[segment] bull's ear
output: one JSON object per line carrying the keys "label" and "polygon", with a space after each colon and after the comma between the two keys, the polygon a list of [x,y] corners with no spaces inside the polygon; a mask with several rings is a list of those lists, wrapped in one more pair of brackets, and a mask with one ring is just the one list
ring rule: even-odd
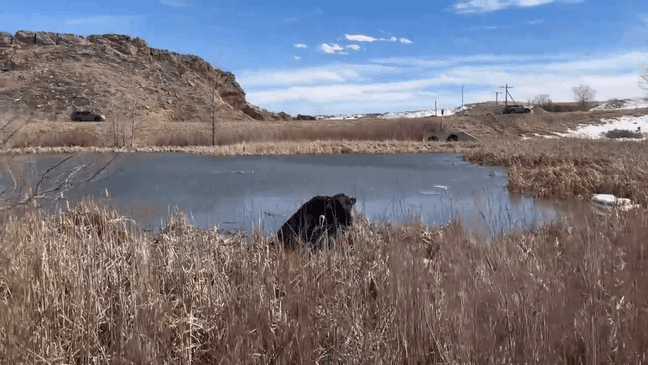
{"label": "bull's ear", "polygon": [[356,198],[351,198],[351,201],[352,205],[356,203]]}

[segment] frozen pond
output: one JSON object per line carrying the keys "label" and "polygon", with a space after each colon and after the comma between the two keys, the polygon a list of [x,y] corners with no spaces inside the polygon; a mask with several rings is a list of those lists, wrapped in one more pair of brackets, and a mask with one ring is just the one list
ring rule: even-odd
{"label": "frozen pond", "polygon": [[[355,211],[363,214],[373,221],[401,222],[410,219],[420,219],[433,225],[444,224],[457,216],[471,229],[487,235],[507,232],[511,229],[523,229],[557,219],[557,206],[550,202],[537,200],[506,191],[507,171],[504,167],[481,167],[464,162],[459,154],[342,155],[310,156],[243,156],[230,158],[169,153],[151,154],[121,154],[106,172],[111,177],[103,181],[81,185],[69,191],[65,196],[72,204],[87,196],[103,199],[111,206],[135,219],[144,227],[159,228],[171,209],[176,206],[193,218],[196,225],[203,227],[218,226],[225,230],[239,230],[250,231],[258,227],[268,234],[274,232],[305,202],[314,196],[344,193],[357,199]],[[68,156],[60,155],[35,155],[16,158],[13,162],[21,161],[22,173],[34,182],[43,171]],[[57,169],[95,161],[98,165],[110,159],[110,155],[85,154],[75,156]],[[0,177],[0,185],[6,185],[9,179],[5,170]]]}

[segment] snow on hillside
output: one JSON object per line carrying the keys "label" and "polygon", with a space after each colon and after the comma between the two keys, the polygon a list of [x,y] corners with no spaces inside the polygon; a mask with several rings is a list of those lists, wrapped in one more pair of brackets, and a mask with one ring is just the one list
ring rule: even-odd
{"label": "snow on hillside", "polygon": [[612,99],[590,110],[593,110],[591,111],[602,110],[630,109],[648,108],[648,98],[633,98],[629,99]]}
{"label": "snow on hillside", "polygon": [[[329,120],[350,120],[366,118],[380,118],[385,119],[408,118],[418,118],[434,116],[441,116],[441,109],[437,109],[436,115],[434,109],[427,110],[410,111],[398,112],[375,113],[363,114],[349,114],[331,115],[318,117],[318,119]],[[446,116],[453,115],[457,112],[460,112],[460,107],[458,108],[450,109],[443,109],[443,115]]]}
{"label": "snow on hillside", "polygon": [[565,137],[598,139],[599,138],[605,138],[605,133],[614,130],[626,130],[634,132],[639,132],[643,134],[643,139],[648,139],[647,131],[648,133],[648,115],[644,115],[639,117],[625,116],[609,119],[604,119],[605,124],[581,126],[575,130],[571,130],[566,133],[558,135]]}
{"label": "snow on hillside", "polygon": [[[637,141],[644,140],[648,140],[648,115],[644,115],[639,117],[629,116],[622,116],[617,118],[603,119],[604,124],[594,125],[584,125],[579,127],[574,130],[570,130],[566,133],[556,133],[552,135],[542,137],[547,138],[553,138],[564,137],[577,138],[598,139],[607,138],[605,133],[615,130],[622,130],[641,133],[643,138],[626,138],[624,139]],[[540,136],[536,134],[532,134],[531,136],[524,136],[521,138],[526,139]]]}

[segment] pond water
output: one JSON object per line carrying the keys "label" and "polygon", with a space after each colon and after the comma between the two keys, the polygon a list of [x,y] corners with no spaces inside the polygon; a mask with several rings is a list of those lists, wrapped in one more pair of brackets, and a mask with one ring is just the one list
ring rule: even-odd
{"label": "pond water", "polygon": [[[463,161],[458,154],[337,155],[336,155],[220,157],[170,153],[118,155],[101,178],[111,176],[102,181],[77,185],[64,195],[73,204],[88,196],[104,200],[111,206],[137,220],[145,228],[160,228],[171,210],[177,207],[191,217],[198,227],[218,226],[227,231],[260,229],[267,234],[272,234],[304,203],[314,196],[342,193],[358,198],[354,211],[365,215],[372,221],[397,223],[412,219],[420,219],[432,225],[444,224],[457,217],[471,230],[488,236],[528,228],[558,219],[560,208],[555,204],[506,191],[507,171],[504,167],[482,167]],[[45,171],[68,155],[35,155],[14,158],[13,165],[22,165],[21,173],[31,179],[32,186]],[[45,181],[42,186],[50,186],[61,171],[92,161],[98,166],[109,160],[113,155],[97,154],[77,155],[48,174],[53,177]],[[11,180],[6,170],[0,174],[0,189]],[[62,205],[58,202],[48,206],[51,211]],[[83,173],[79,171],[76,180],[83,178]],[[14,169],[14,175],[21,169]]]}

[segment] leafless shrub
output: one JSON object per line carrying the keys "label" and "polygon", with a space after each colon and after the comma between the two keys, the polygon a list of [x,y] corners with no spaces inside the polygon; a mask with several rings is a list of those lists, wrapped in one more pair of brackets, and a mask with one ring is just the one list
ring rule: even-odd
{"label": "leafless shrub", "polygon": [[71,155],[48,167],[34,182],[27,172],[13,166],[10,160],[4,170],[11,178],[7,185],[0,188],[0,211],[10,210],[14,208],[27,206],[40,207],[41,201],[62,199],[65,193],[76,185],[105,180],[108,168],[117,157],[116,154],[104,164],[99,164],[95,161],[69,166],[69,162],[75,155]]}
{"label": "leafless shrub", "polygon": [[552,102],[551,101],[549,94],[541,94],[534,97],[533,101],[532,101],[534,105],[544,105]]}
{"label": "leafless shrub", "polygon": [[636,131],[624,130],[615,129],[610,131],[606,132],[605,136],[608,138],[614,139],[623,138],[630,138],[639,139],[643,138],[643,134],[640,132]]}

